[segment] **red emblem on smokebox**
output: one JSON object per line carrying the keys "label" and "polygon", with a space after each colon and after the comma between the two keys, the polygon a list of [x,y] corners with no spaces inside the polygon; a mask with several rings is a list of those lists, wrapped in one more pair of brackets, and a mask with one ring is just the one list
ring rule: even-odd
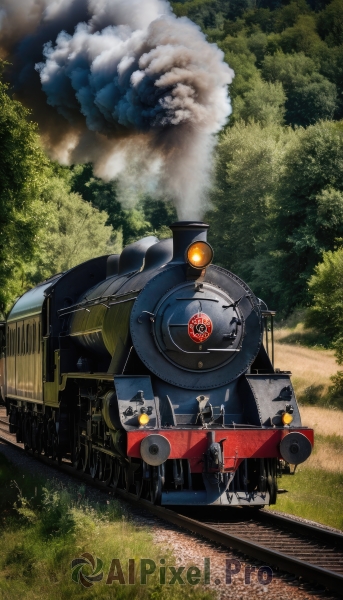
{"label": "red emblem on smokebox", "polygon": [[201,343],[208,339],[211,334],[213,330],[212,320],[204,313],[200,312],[191,317],[188,323],[188,333],[192,340],[197,343]]}

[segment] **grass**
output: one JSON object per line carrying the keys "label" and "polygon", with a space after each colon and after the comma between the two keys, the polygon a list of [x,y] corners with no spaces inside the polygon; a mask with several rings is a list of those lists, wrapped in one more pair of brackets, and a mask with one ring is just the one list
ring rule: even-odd
{"label": "grass", "polygon": [[305,462],[304,465],[300,465],[296,471],[295,475],[284,475],[279,482],[279,486],[288,490],[287,494],[278,495],[277,504],[274,508],[289,514],[295,515],[343,530],[343,473],[335,473],[315,467],[310,467]]}
{"label": "grass", "polygon": [[310,458],[306,461],[305,466],[326,470],[330,472],[343,473],[343,411],[326,409],[318,407],[303,406],[301,409],[301,416],[303,425],[313,428],[315,432],[315,444],[313,452]]}
{"label": "grass", "polygon": [[[88,598],[94,600],[153,600],[163,596],[169,600],[208,600],[212,597],[202,585],[193,586],[186,581],[185,585],[162,585],[154,574],[148,577],[148,585],[141,585],[138,577],[133,585],[127,585],[128,559],[134,559],[137,572],[142,558],[153,560],[158,568],[163,557],[169,566],[179,566],[176,559],[168,549],[155,544],[150,529],[130,520],[118,501],[106,498],[98,503],[86,498],[84,487],[65,487],[58,481],[49,483],[31,476],[14,467],[0,453],[0,485],[3,492],[0,497],[0,533],[1,537],[0,554],[0,600],[47,600],[63,600]],[[78,583],[72,581],[71,561],[84,553],[89,553],[102,561],[103,580],[96,582],[87,590]],[[105,585],[112,559],[119,559],[126,579],[124,586],[115,580],[111,585]],[[82,573],[90,575],[93,570],[88,566],[83,566]]]}
{"label": "grass", "polygon": [[306,347],[321,349],[330,349],[331,340],[322,333],[312,328],[305,327],[306,313],[306,309],[298,309],[285,319],[280,320],[275,322],[275,338],[276,340],[286,344],[299,345]]}
{"label": "grass", "polygon": [[278,495],[277,503],[275,509],[302,517],[343,530],[343,411],[309,406],[301,406],[302,423],[306,426],[313,428],[315,432],[315,440],[313,452],[308,460],[297,468],[295,475],[283,475],[278,487],[288,489],[288,494]]}
{"label": "grass", "polygon": [[[343,474],[343,436],[333,435],[326,436],[318,434],[315,429],[315,443],[313,451],[310,457],[306,463],[306,468],[315,468],[325,470],[332,473],[338,473]],[[343,507],[343,501],[342,503],[342,509]]]}
{"label": "grass", "polygon": [[333,436],[331,435],[343,436],[343,411],[318,407],[306,406],[301,406],[301,411],[302,423],[306,426],[314,428],[317,434],[324,436]]}
{"label": "grass", "polygon": [[283,370],[289,370],[293,373],[292,381],[299,402],[304,405],[316,405],[326,407],[335,406],[343,410],[343,401],[342,392],[334,392],[332,377],[337,374],[338,366],[335,359],[334,351],[330,347],[329,340],[316,331],[305,327],[303,321],[305,311],[297,311],[284,322],[279,322],[275,329],[275,366]]}
{"label": "grass", "polygon": [[332,350],[317,349],[277,342],[275,344],[275,366],[283,370],[288,370],[292,372],[292,381],[296,395],[300,403],[305,404],[323,404],[330,407],[330,401],[328,396],[329,388],[332,384],[330,377],[336,373],[338,367]]}

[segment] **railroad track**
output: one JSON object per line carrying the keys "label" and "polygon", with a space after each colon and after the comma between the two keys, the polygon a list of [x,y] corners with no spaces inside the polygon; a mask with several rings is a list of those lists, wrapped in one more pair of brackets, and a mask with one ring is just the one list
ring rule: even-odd
{"label": "railroad track", "polygon": [[[288,517],[277,515],[264,510],[218,507],[206,507],[206,521],[204,521],[204,507],[178,507],[179,512],[154,505],[118,488],[116,494],[129,502],[146,509],[158,517],[220,545],[237,551],[266,564],[301,578],[306,581],[341,595],[343,588],[343,535],[320,527],[300,522]],[[39,459],[40,461],[81,480],[90,485],[108,493],[111,489],[101,482],[92,479],[90,475],[75,470],[65,460],[61,464],[30,451],[26,453]],[[8,420],[0,416],[0,439],[20,451],[24,452],[23,445],[16,443],[14,434],[8,434]]]}

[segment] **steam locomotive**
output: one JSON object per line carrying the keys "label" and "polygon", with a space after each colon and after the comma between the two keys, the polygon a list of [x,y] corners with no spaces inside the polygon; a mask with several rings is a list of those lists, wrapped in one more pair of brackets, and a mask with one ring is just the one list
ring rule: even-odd
{"label": "steam locomotive", "polygon": [[25,447],[58,460],[68,457],[76,469],[82,469],[115,489],[119,487],[159,505],[191,505],[262,506],[276,502],[279,461],[297,465],[307,459],[313,448],[313,431],[302,426],[289,372],[273,368],[273,314],[234,273],[212,264],[213,252],[207,241],[207,225],[201,222],[177,222],[170,226],[174,237],[160,241],[151,235],[128,246],[120,254],[95,258],[45,281],[19,298],[1,327],[0,384],[10,421],[10,430]]}

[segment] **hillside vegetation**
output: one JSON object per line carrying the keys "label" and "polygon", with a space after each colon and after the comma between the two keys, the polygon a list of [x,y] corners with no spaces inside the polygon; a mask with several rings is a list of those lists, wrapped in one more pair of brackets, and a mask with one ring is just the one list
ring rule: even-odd
{"label": "hillside vegetation", "polygon": [[[215,262],[240,275],[266,303],[285,317],[300,308],[307,309],[306,328],[322,335],[321,344],[334,350],[339,363],[343,362],[343,6],[343,0],[185,0],[171,3],[176,16],[193,20],[203,31],[209,42],[217,44],[236,75],[229,89],[232,105],[232,115],[218,137],[214,158],[213,181],[207,213],[203,216],[211,225],[209,238],[215,250]],[[136,206],[127,209],[119,204],[118,181],[105,182],[94,176],[91,164],[62,167],[51,162],[42,151],[38,131],[26,109],[11,97],[11,89],[0,83],[0,202],[1,222],[0,267],[0,314],[4,316],[17,296],[42,279],[94,256],[120,251],[123,246],[145,235],[154,234],[161,238],[171,235],[167,225],[177,218],[174,207],[163,197],[142,194]],[[337,405],[343,401],[343,371],[331,381]]]}

